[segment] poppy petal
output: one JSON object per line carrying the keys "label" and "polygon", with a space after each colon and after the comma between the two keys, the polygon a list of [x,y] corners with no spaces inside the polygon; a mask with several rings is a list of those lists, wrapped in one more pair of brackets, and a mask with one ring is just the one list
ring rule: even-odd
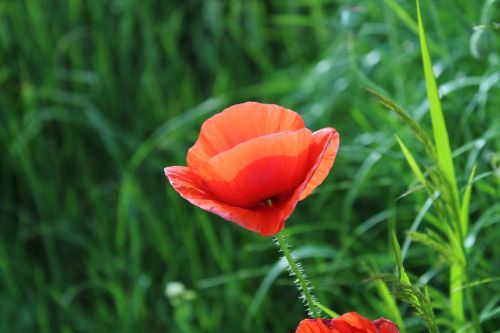
{"label": "poppy petal", "polygon": [[337,318],[333,319],[335,325],[339,330],[340,332],[353,333],[378,333],[373,323],[368,319],[363,317],[355,312],[351,312],[343,315]]}
{"label": "poppy petal", "polygon": [[235,223],[249,230],[260,233],[265,236],[276,234],[283,228],[284,220],[290,216],[294,209],[300,194],[298,191],[285,200],[281,200],[269,207],[266,206],[253,209],[249,209],[233,206],[218,200],[210,191],[210,190],[201,178],[187,167],[177,166],[174,166],[165,168],[165,173],[174,189],[185,199],[191,203],[205,210],[218,215],[227,220]]}
{"label": "poppy petal", "polygon": [[213,194],[220,200],[232,205],[248,208],[254,208],[267,199],[281,199],[280,196],[285,196],[293,192],[305,179],[309,166],[309,149],[312,137],[311,131],[305,128],[294,132],[284,132],[266,135],[242,143],[227,151],[213,157],[196,171],[205,181]]}
{"label": "poppy petal", "polygon": [[322,319],[305,319],[300,322],[297,328],[295,333],[340,333],[332,324],[332,320]]}
{"label": "poppy petal", "polygon": [[254,102],[247,102],[232,106],[206,120],[201,128],[199,137],[193,147],[189,149],[187,160],[187,165],[195,169],[200,165],[219,153],[226,151],[241,143],[260,136],[275,133],[286,131],[293,131],[304,128],[304,123],[299,114],[293,111],[274,104],[265,104]]}
{"label": "poppy petal", "polygon": [[384,318],[381,318],[374,321],[373,322],[374,326],[378,329],[378,333],[399,333],[399,330],[397,326],[392,322]]}
{"label": "poppy petal", "polygon": [[332,167],[338,151],[339,145],[339,135],[334,128],[325,128],[315,132],[311,143],[311,155],[315,161],[315,169],[306,186],[301,195],[300,200],[305,199],[317,187],[324,181]]}

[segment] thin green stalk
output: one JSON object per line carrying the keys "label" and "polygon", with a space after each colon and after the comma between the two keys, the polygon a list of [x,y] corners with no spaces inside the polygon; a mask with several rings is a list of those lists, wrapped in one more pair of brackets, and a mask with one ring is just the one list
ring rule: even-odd
{"label": "thin green stalk", "polygon": [[279,246],[285,257],[289,265],[291,272],[296,276],[297,280],[298,287],[302,293],[310,312],[313,318],[320,318],[319,312],[315,304],[313,295],[311,293],[310,289],[310,285],[303,272],[300,265],[293,257],[291,253],[288,245],[286,241],[285,237],[282,233],[278,233],[275,237]]}
{"label": "thin green stalk", "polygon": [[450,296],[451,310],[453,318],[461,325],[465,322],[465,317],[463,307],[463,292],[461,288],[463,283],[464,269],[459,265],[461,264],[452,263],[450,267]]}
{"label": "thin green stalk", "polygon": [[463,261],[455,261],[451,263],[450,272],[450,292],[451,314],[455,323],[459,326],[464,323],[465,318],[462,286],[466,276],[466,267],[465,252],[463,246],[463,238],[462,223],[460,220],[460,201],[449,139],[445,121],[439,97],[439,93],[437,83],[432,68],[432,62],[427,42],[426,34],[422,18],[421,11],[420,0],[416,0],[417,15],[422,59],[433,132],[437,155],[437,163],[439,171],[443,177],[441,185],[443,199],[450,207],[448,217],[452,222],[452,229],[448,235],[451,246],[457,251],[459,256]]}
{"label": "thin green stalk", "polygon": [[[472,293],[472,289],[468,286],[465,290],[465,294],[468,302],[470,306],[470,312],[472,319],[472,325],[474,328],[475,333],[481,333],[483,332],[480,319],[476,309],[475,301]],[[463,281],[467,283],[464,284],[467,284],[468,280]],[[463,289],[463,284],[462,287]]]}

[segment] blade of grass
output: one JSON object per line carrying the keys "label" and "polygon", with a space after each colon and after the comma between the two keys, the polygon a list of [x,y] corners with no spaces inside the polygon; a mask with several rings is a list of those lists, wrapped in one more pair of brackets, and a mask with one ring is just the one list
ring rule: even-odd
{"label": "blade of grass", "polygon": [[461,217],[460,219],[462,224],[462,229],[464,239],[465,238],[467,234],[469,221],[469,212],[471,192],[474,179],[476,172],[477,166],[475,165],[472,170],[468,180],[468,182],[463,195],[460,213]]}
{"label": "blade of grass", "polygon": [[423,185],[426,185],[426,180],[415,159],[409,150],[399,137],[396,134],[396,139],[410,167],[417,178]]}
{"label": "blade of grass", "polygon": [[[443,114],[436,81],[433,73],[431,60],[425,31],[421,15],[420,5],[420,1],[416,0],[419,32],[419,35],[421,47],[421,54],[423,63],[426,87],[429,104],[433,130],[434,140],[437,152],[439,165],[451,185],[456,184],[455,173],[446,125]],[[455,187],[454,194],[458,199],[458,194]]]}
{"label": "blade of grass", "polygon": [[409,278],[404,268],[402,260],[401,249],[396,235],[394,230],[392,230],[391,233],[392,246],[393,250],[395,256],[399,274],[399,279],[402,284],[405,284],[411,286],[411,283]]}
{"label": "blade of grass", "polygon": [[[432,68],[432,63],[429,50],[427,43],[425,30],[421,14],[420,1],[416,0],[417,13],[421,51],[427,94],[429,102],[433,133],[437,154],[438,166],[445,179],[444,188],[448,187],[451,192],[451,196],[450,203],[454,210],[458,210],[459,203],[457,186],[449,139],[440,101],[437,85]],[[463,293],[461,289],[465,275],[465,266],[460,263],[452,262],[450,270],[450,292],[451,314],[458,328],[465,320],[463,300]],[[462,240],[462,232],[460,231],[462,224],[460,221],[454,221],[459,232],[449,234],[450,245],[459,244],[456,250],[463,252],[462,242],[457,242],[457,238]]]}
{"label": "blade of grass", "polygon": [[439,329],[436,323],[434,312],[430,298],[427,292],[427,288],[424,287],[423,293],[418,286],[414,286],[412,285],[408,275],[405,270],[403,265],[400,246],[393,226],[391,228],[390,232],[391,236],[391,241],[399,272],[399,284],[397,294],[401,299],[411,305],[418,317],[423,320],[430,333],[438,333]]}
{"label": "blade of grass", "polygon": [[[463,196],[461,205],[460,210],[460,218],[462,225],[463,238],[467,236],[469,221],[469,212],[471,192],[477,167],[475,164],[470,174],[466,188]],[[470,289],[466,289],[466,293],[467,299],[470,305],[470,313],[472,317],[473,321],[473,325],[476,332],[481,332],[481,327],[479,317],[476,308],[472,290]],[[465,280],[466,284],[469,281]]]}
{"label": "blade of grass", "polygon": [[412,31],[418,35],[419,31],[418,25],[413,19],[405,10],[405,9],[394,0],[384,0],[385,3],[402,22]]}
{"label": "blade of grass", "polygon": [[319,309],[330,317],[333,318],[339,317],[340,315],[322,304],[317,301],[313,301],[314,305],[319,308]]}
{"label": "blade of grass", "polygon": [[[417,23],[405,9],[394,0],[384,0],[385,3],[396,16],[400,19],[402,23],[406,25],[410,30],[416,34],[419,34],[419,27]],[[442,55],[444,51],[438,44],[431,40],[429,40],[430,45],[435,49]]]}

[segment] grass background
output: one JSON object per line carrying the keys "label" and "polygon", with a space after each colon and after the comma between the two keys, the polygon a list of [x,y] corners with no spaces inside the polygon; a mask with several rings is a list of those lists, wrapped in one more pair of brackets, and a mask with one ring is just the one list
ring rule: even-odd
{"label": "grass background", "polygon": [[[82,1],[7,0],[0,2],[0,332],[291,332],[305,315],[296,290],[278,262],[279,256],[271,239],[250,233],[188,204],[172,190],[163,174],[163,166],[185,164],[186,151],[197,138],[199,126],[206,118],[232,104],[249,100],[279,104],[300,112],[311,130],[333,125],[341,135],[341,148],[331,175],[312,197],[301,203],[287,223],[287,230],[322,303],[340,313],[355,310],[368,317],[391,316],[370,275],[394,272],[395,262],[388,244],[388,224],[395,223],[402,246],[407,270],[416,280],[429,285],[439,322],[446,327],[447,285],[446,260],[424,246],[409,242],[406,232],[413,226],[423,231],[432,224],[432,207],[426,214],[428,195],[422,191],[398,198],[416,183],[393,136],[397,133],[418,158],[425,152],[397,117],[382,108],[363,86],[383,92],[412,114],[430,133],[430,126],[413,1],[341,1],[319,0],[263,1]],[[454,155],[458,181],[462,190],[474,164],[478,169],[471,200],[471,227],[466,240],[470,279],[481,282],[472,289],[485,333],[500,328],[500,179],[500,89],[499,30],[478,30],[473,27],[500,21],[500,3],[489,0],[423,1],[423,14]],[[425,331],[404,304],[399,304],[409,333]],[[165,296],[165,287],[174,280],[183,284],[186,289],[175,298]]]}

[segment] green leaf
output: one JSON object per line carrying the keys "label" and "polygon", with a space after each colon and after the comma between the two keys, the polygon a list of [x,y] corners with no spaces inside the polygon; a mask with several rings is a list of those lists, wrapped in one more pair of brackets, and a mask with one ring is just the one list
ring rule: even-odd
{"label": "green leaf", "polygon": [[460,218],[462,226],[461,228],[464,238],[466,235],[468,230],[469,220],[469,212],[471,192],[474,178],[476,173],[477,166],[475,164],[469,177],[468,182],[463,195],[462,200],[460,211]]}
{"label": "green leaf", "polygon": [[426,35],[421,15],[420,5],[420,1],[416,0],[418,21],[420,43],[426,86],[430,109],[433,131],[435,145],[436,147],[439,166],[453,190],[454,197],[458,200],[458,192],[456,189],[456,182],[455,173],[449,141],[448,134],[440,102],[438,89],[432,68],[432,63],[428,47]]}
{"label": "green leaf", "polygon": [[402,141],[397,135],[395,135],[396,139],[398,142],[403,153],[404,154],[408,164],[419,181],[424,185],[426,184],[425,178],[418,164],[413,156],[410,151]]}
{"label": "green leaf", "polygon": [[[395,0],[384,0],[385,3],[390,9],[401,21],[405,25],[413,32],[416,34],[419,34],[419,28],[417,23],[405,9]],[[445,54],[445,50],[438,44],[430,39],[429,40],[429,44],[437,51],[441,54]]]}
{"label": "green leaf", "polygon": [[403,265],[402,260],[400,245],[394,230],[391,231],[393,249],[395,256],[398,268],[399,274],[400,283],[411,286],[411,283],[409,278],[405,270]]}
{"label": "green leaf", "polygon": [[409,14],[394,0],[384,0],[385,3],[393,12],[409,29],[418,34],[419,30],[418,31],[418,26],[417,24]]}
{"label": "green leaf", "polygon": [[466,284],[462,285],[461,289],[465,289],[480,286],[486,284],[500,282],[500,277],[490,277],[492,278],[488,278],[471,282]]}
{"label": "green leaf", "polygon": [[323,312],[330,317],[333,318],[339,317],[340,315],[327,307],[323,305],[317,301],[315,301],[313,302],[316,307],[317,307]]}

